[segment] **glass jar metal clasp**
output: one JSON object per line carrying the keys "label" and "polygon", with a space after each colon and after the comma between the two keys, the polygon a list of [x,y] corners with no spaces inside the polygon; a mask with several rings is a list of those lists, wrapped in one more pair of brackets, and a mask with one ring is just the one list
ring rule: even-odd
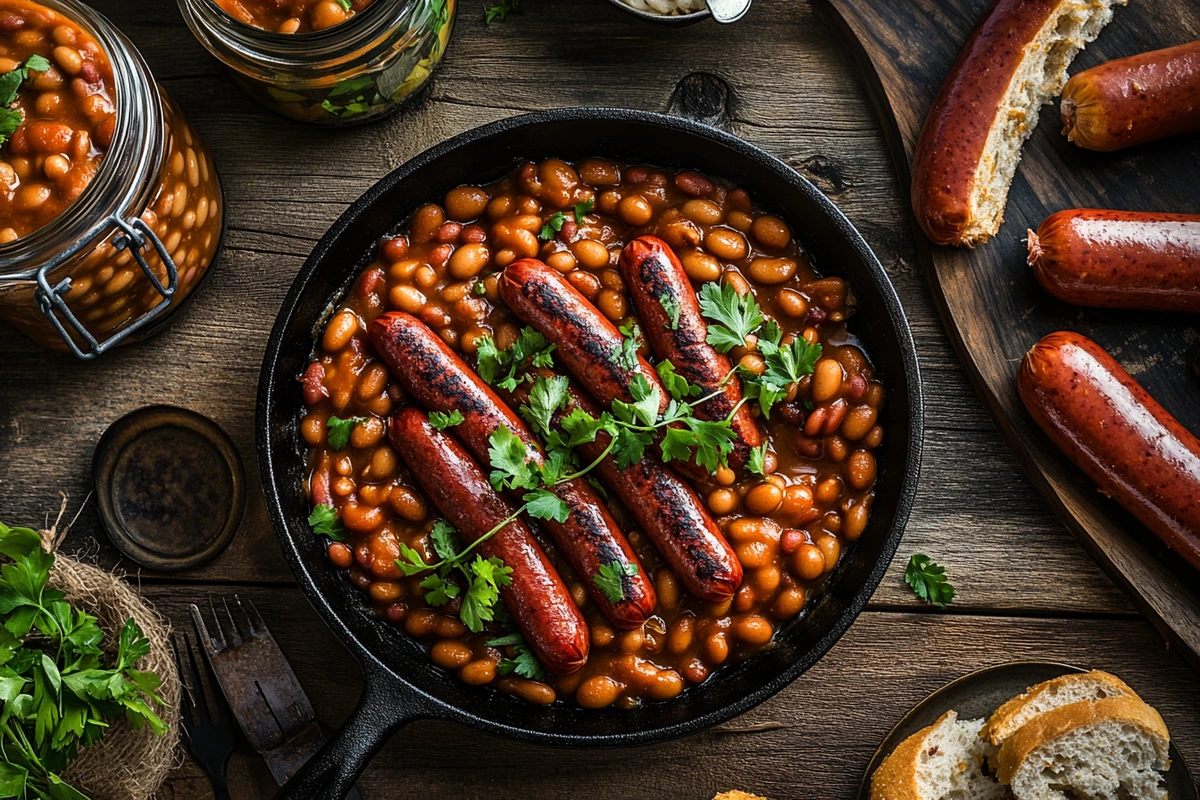
{"label": "glass jar metal clasp", "polygon": [[[92,360],[144,327],[169,307],[178,288],[178,275],[177,268],[163,244],[151,227],[139,217],[129,222],[114,214],[103,222],[100,231],[115,227],[120,231],[113,241],[114,248],[119,251],[128,247],[134,259],[157,292],[162,296],[162,300],[138,319],[102,341],[97,340],[68,307],[65,296],[71,288],[72,280],[68,275],[52,286],[49,280],[50,273],[91,245],[95,239],[90,238],[76,242],[38,269],[36,276],[38,287],[34,293],[39,307],[77,358],[84,360]],[[153,272],[143,253],[148,241],[154,247],[166,270],[165,286]],[[85,347],[81,348],[69,331],[74,332],[84,343]]]}

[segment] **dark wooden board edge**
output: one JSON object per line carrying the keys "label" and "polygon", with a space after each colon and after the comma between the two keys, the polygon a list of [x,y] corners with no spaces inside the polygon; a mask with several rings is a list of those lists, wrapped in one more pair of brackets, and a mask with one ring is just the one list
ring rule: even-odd
{"label": "dark wooden board edge", "polygon": [[[1082,491],[1079,483],[1055,478],[1043,466],[1054,463],[1065,478],[1076,468],[1042,435],[1029,436],[1029,420],[1024,420],[1024,429],[1015,424],[979,368],[948,303],[934,261],[931,245],[918,225],[909,205],[909,156],[888,94],[871,58],[843,7],[857,0],[809,0],[819,15],[844,41],[863,80],[893,160],[918,258],[946,332],[972,383],[1031,481],[1057,516],[1109,576],[1127,594],[1137,609],[1146,616],[1170,645],[1178,648],[1193,668],[1200,672],[1200,597],[1181,582],[1177,574],[1146,549],[1138,537],[1116,524]],[[1160,587],[1162,592],[1151,592],[1147,587]]]}

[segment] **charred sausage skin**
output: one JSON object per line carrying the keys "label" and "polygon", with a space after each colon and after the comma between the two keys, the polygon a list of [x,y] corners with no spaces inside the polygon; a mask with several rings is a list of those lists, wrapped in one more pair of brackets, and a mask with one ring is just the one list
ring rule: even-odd
{"label": "charred sausage skin", "polygon": [[[529,428],[428,326],[405,312],[390,312],[377,317],[368,330],[373,343],[394,376],[427,410],[448,413],[458,410],[465,420],[451,430],[481,462],[490,464],[489,438],[498,427],[505,426],[526,444],[528,459],[538,465],[544,464],[544,453]],[[550,519],[542,521],[589,590],[590,595],[615,626],[628,629],[639,626],[654,613],[656,598],[652,585],[623,533],[593,489],[582,479],[575,479],[550,488],[569,508],[569,516],[563,524]],[[615,564],[623,568],[631,564],[637,571],[623,579],[623,598],[612,602],[594,582],[602,566]]]}
{"label": "charred sausage skin", "polygon": [[[498,558],[511,570],[511,582],[500,590],[501,599],[529,644],[549,671],[560,676],[578,671],[587,660],[590,643],[587,625],[563,582],[523,521],[514,519],[476,549],[483,558]],[[432,501],[458,531],[466,545],[474,542],[513,514],[514,508],[493,490],[481,468],[453,438],[436,430],[421,411],[408,407],[391,416],[388,439]]]}
{"label": "charred sausage skin", "polygon": [[1175,419],[1102,348],[1082,334],[1062,330],[1046,336],[1027,353],[1018,372],[1018,392],[1031,415],[1057,446],[1107,494],[1124,506],[1189,563],[1200,570],[1200,442]]}

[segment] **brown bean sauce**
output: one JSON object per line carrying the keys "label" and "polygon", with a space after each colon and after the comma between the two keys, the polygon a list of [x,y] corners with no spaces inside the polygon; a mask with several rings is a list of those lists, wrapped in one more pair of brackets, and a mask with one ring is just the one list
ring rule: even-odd
{"label": "brown bean sauce", "polygon": [[[306,410],[300,429],[309,450],[310,500],[339,508],[349,538],[329,545],[329,556],[370,599],[378,614],[429,644],[432,660],[471,684],[489,684],[536,704],[563,700],[591,708],[669,699],[721,667],[767,648],[779,626],[798,616],[866,525],[873,496],[883,388],[845,324],[853,309],[852,295],[843,279],[818,277],[784,221],[755,209],[747,193],[695,173],[588,160],[575,166],[553,159],[523,167],[494,185],[453,189],[440,204],[419,208],[403,234],[383,239],[375,262],[362,273],[327,325],[304,378]],[[609,503],[659,594],[657,614],[635,631],[617,631],[600,615],[582,583],[547,536],[538,535],[588,621],[592,643],[589,661],[577,674],[538,681],[500,674],[499,663],[513,653],[485,644],[497,633],[470,634],[456,616],[457,601],[434,609],[422,602],[421,576],[404,578],[394,563],[401,542],[432,558],[428,534],[437,516],[385,438],[385,418],[408,400],[366,339],[366,324],[385,311],[399,309],[417,315],[472,364],[480,337],[492,336],[500,348],[513,344],[521,326],[497,293],[497,273],[519,257],[538,257],[558,270],[616,324],[628,321],[635,310],[615,264],[625,242],[650,232],[675,247],[696,289],[705,281],[723,281],[755,295],[765,315],[778,321],[785,335],[823,344],[823,355],[814,372],[794,385],[765,426],[771,446],[766,477],[723,469],[694,485],[742,562],[746,577],[731,601],[712,605],[690,595],[622,507]],[[364,418],[341,451],[329,448],[325,423],[331,416]],[[748,346],[729,353],[748,370],[761,369],[761,356]],[[544,225],[562,211],[562,227],[548,242],[538,239]],[[577,224],[572,205],[591,199],[595,208]]]}

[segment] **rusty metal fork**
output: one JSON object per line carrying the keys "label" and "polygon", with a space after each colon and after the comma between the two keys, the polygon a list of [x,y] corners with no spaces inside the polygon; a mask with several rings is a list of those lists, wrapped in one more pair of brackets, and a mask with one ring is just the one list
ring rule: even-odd
{"label": "rusty metal fork", "polygon": [[[200,645],[247,740],[261,754],[278,784],[282,786],[325,742],[325,735],[318,722],[313,708],[287,659],[271,635],[258,611],[250,600],[234,595],[232,606],[227,598],[221,597],[218,605],[210,595],[211,626],[197,605],[191,604],[190,609]],[[355,788],[346,797],[362,799]]]}

